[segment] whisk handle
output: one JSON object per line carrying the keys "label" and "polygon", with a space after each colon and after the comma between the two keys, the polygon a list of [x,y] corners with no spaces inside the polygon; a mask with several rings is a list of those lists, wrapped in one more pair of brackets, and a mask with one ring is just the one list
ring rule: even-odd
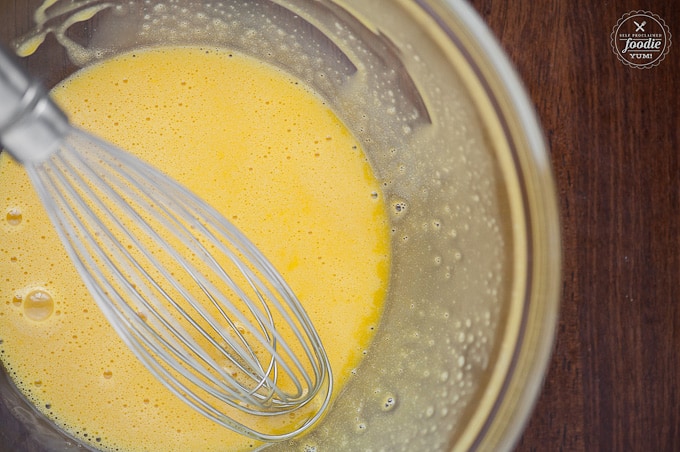
{"label": "whisk handle", "polygon": [[65,115],[50,98],[42,87],[31,79],[5,47],[0,46],[0,142],[13,157],[22,163],[37,163],[47,158],[57,149],[70,126]]}

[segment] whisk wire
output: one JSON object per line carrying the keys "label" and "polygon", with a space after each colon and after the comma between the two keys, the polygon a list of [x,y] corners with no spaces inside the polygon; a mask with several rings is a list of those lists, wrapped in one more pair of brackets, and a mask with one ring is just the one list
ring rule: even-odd
{"label": "whisk wire", "polygon": [[[174,335],[184,341],[184,345],[189,347],[197,354],[202,355],[205,361],[211,361],[209,357],[206,358],[207,355],[201,353],[202,349],[195,343],[186,341],[187,335],[177,332],[178,326],[174,321],[172,326],[167,323],[173,320],[173,317],[164,312],[160,314],[156,311],[163,311],[165,307],[161,304],[150,310],[165,326],[165,327],[174,332]],[[155,285],[155,282],[145,271],[142,265],[141,265],[133,259],[128,251],[124,247],[119,247],[114,250],[119,253],[119,262],[126,262],[125,258],[135,266],[137,270],[147,277],[148,280],[156,286],[154,288],[160,291],[167,298],[169,302],[173,303],[176,309],[180,310],[182,314],[187,315],[188,320],[197,328],[197,324],[182,310],[181,306],[177,305],[171,297],[157,285]],[[92,211],[87,204],[81,202],[78,211],[81,213],[89,213],[92,218],[96,218],[96,215]],[[166,347],[170,348],[177,354],[181,354],[183,359],[187,361],[192,358],[188,355],[181,353],[182,347],[171,346],[166,344]],[[146,300],[149,299],[154,299],[149,293],[147,295],[139,298],[146,308],[150,308]],[[100,257],[108,260],[108,264],[117,269],[117,265],[104,254],[99,251]],[[129,270],[124,274],[119,270],[119,274],[120,280],[124,283],[128,283],[125,274],[130,274]],[[77,174],[76,169],[73,165],[70,165],[68,174]],[[145,286],[138,284],[133,288],[130,284],[127,288],[131,290],[135,289],[139,290]],[[115,244],[116,243],[115,238],[111,236],[111,232],[106,230],[107,234]],[[148,321],[145,321],[138,324],[147,327],[148,325]],[[135,319],[139,317],[132,313],[131,318]],[[63,174],[63,170],[62,172],[56,172],[57,176]],[[189,296],[189,294],[183,291],[182,295]],[[123,308],[129,308],[126,304],[122,304]],[[204,373],[203,377],[209,377],[210,375]],[[72,187],[66,190],[72,192],[73,191]],[[123,227],[119,224],[123,231],[127,231]],[[63,155],[60,155],[61,159],[63,164]],[[214,367],[218,366],[213,361]],[[79,180],[82,184],[85,181]],[[72,218],[74,216],[66,216]],[[251,365],[256,365],[255,362]]]}
{"label": "whisk wire", "polygon": [[[192,392],[185,386],[179,385],[179,389],[175,388],[175,392],[183,398]],[[154,347],[153,343],[149,344],[148,339],[143,333],[141,337],[147,345],[150,345],[152,349],[155,353],[161,353],[162,351]],[[160,372],[163,378],[173,377],[169,373],[160,367],[156,366],[156,370]],[[143,361],[148,362],[154,365],[156,364],[154,359],[149,357],[151,356],[147,352],[143,360]],[[200,398],[195,396],[191,398],[201,403],[203,399]],[[99,257],[109,258],[104,254]],[[203,403],[201,404],[205,409],[207,405]],[[219,412],[211,408],[212,411],[219,414]],[[105,295],[111,296],[111,293],[106,293]],[[89,254],[85,253],[84,256],[89,256]],[[113,290],[113,288],[109,285],[108,287]],[[80,212],[86,211],[88,210],[84,209]],[[230,422],[232,420],[226,419]],[[131,318],[135,318],[133,315]],[[143,322],[142,325],[146,325]],[[137,329],[134,330],[138,331]]]}
{"label": "whisk wire", "polygon": [[[95,275],[96,281],[89,288],[100,297],[114,300],[115,308],[101,302],[108,318],[117,317],[121,324],[113,325],[140,360],[174,393],[195,409],[219,423],[248,436],[268,440],[292,436],[316,420],[329,402],[332,383],[328,362],[310,319],[298,303],[290,303],[293,293],[277,272],[246,238],[219,221],[218,214],[196,202],[192,194],[170,198],[162,192],[175,193],[177,189],[147,166],[107,152],[83,156],[65,147],[32,175],[51,189],[41,188],[42,196],[56,196],[48,191],[59,193],[59,207],[51,212],[65,228],[64,237],[86,272]],[[219,406],[207,400],[204,394],[252,415],[276,415],[308,404],[324,384],[327,392],[321,403],[322,408],[299,428],[282,436],[259,432],[225,414]],[[196,265],[184,257],[186,249],[178,250],[164,242],[157,227],[176,231],[178,241],[233,294],[243,308],[238,308]],[[238,370],[240,380],[225,370],[177,320],[177,315]],[[179,266],[212,307],[213,313],[196,300],[193,292],[173,276],[169,262]],[[140,243],[139,232],[163,250],[164,256],[155,257],[153,250],[142,247],[131,251],[122,242]],[[225,256],[245,281],[250,295],[205,245]],[[293,326],[290,330],[305,359],[304,365],[277,327],[276,323]],[[268,359],[259,358],[238,324],[248,332]],[[294,391],[284,391],[278,384],[279,370],[283,370]],[[145,268],[155,269],[163,280],[171,282],[170,293]],[[176,301],[176,296],[186,302],[201,322]],[[102,211],[109,211],[106,224],[98,219]],[[254,382],[246,385],[242,378],[246,376]],[[131,231],[128,221],[136,226]]]}
{"label": "whisk wire", "polygon": [[[268,290],[259,279],[257,275],[252,272],[228,249],[224,249],[223,252],[230,255],[230,259],[237,265],[240,272],[248,275],[247,281],[251,286],[260,301],[260,305],[267,310],[267,321],[271,322],[271,315],[268,310],[267,304],[264,300],[264,296],[260,292],[253,281],[257,281],[258,287],[263,287],[267,292],[267,299],[271,302],[278,302],[278,298]],[[223,276],[231,281],[228,274],[226,274],[221,266],[216,262],[211,254],[205,250],[200,243],[196,242],[204,253],[208,260],[215,264],[216,271],[221,272]],[[269,262],[259,262],[262,268],[259,270],[269,272],[268,277],[273,280],[277,279],[277,273],[271,270]],[[175,212],[180,208],[185,208],[185,204],[181,204],[182,198],[173,198],[171,201],[175,204],[165,209],[166,213],[169,210]],[[210,236],[211,234],[200,221],[194,226],[198,227],[203,234]],[[288,293],[288,296],[293,296],[289,288],[286,287],[282,279],[278,276],[279,290],[283,287]],[[297,338],[306,348],[307,355],[312,355],[306,343],[302,339],[299,333]],[[254,253],[247,257],[252,261],[257,260],[258,255]],[[191,205],[198,205],[195,199],[189,199]],[[139,177],[132,177],[136,175],[129,175],[128,180],[139,179]],[[244,249],[251,245],[246,243],[240,248]],[[239,293],[240,298],[246,298],[246,294]],[[125,165],[124,168],[133,168],[135,165]],[[151,177],[155,174],[142,174],[142,176]],[[159,184],[152,183],[151,186],[155,188]],[[160,200],[165,199],[162,197],[155,197],[156,200]],[[249,309],[254,313],[252,305],[249,305]],[[258,321],[262,317],[257,314]],[[214,292],[214,288],[212,292],[220,294],[220,291]],[[268,331],[263,329],[258,329],[258,331]],[[290,316],[285,320],[291,321]],[[141,186],[138,190],[145,190]],[[206,295],[212,295],[206,291]],[[230,241],[236,242],[235,238]],[[285,310],[280,310],[285,314]],[[277,332],[274,328],[272,331]],[[285,341],[283,346],[286,347]],[[204,213],[203,217],[207,216]],[[307,323],[310,320],[306,319]],[[299,363],[297,368],[300,368]],[[120,172],[122,170],[116,170]],[[281,309],[280,303],[279,308]]]}
{"label": "whisk wire", "polygon": [[[232,254],[230,258],[237,266],[240,272],[247,276],[247,280],[256,292],[257,298],[261,301],[261,305],[264,309],[264,313],[255,312],[253,306],[249,305],[250,312],[254,314],[260,328],[253,331],[263,331],[266,333],[264,338],[260,338],[261,341],[267,340],[267,342],[272,341],[273,345],[271,352],[276,349],[274,342],[270,337],[269,333],[269,329],[265,328],[263,321],[269,324],[269,328],[273,331],[273,321],[270,310],[268,308],[263,296],[252,281],[258,277],[239,261],[236,256]],[[212,294],[222,295],[211,283],[203,278],[200,273],[196,273],[183,259],[181,254],[176,254],[172,257],[182,263],[187,272],[191,274],[194,279],[204,292],[205,295],[209,298],[225,319],[231,321]],[[206,258],[215,265],[215,268],[225,276],[231,283],[231,278],[213,258],[197,240],[195,244],[206,254]],[[219,326],[216,325],[212,318],[205,310],[201,304],[197,304],[193,307],[200,311],[201,316],[207,320],[216,331],[219,331]],[[237,295],[240,299],[246,299],[247,295],[236,285],[232,282],[232,287],[238,292]],[[301,386],[296,382],[296,386],[301,393]],[[269,293],[268,296],[273,300],[273,294]],[[299,371],[302,371],[301,366],[298,364]],[[227,336],[224,338],[229,342],[229,337]],[[173,206],[175,211],[177,211],[177,206]],[[261,385],[267,381],[263,379]],[[251,366],[257,365],[254,363],[250,363]],[[152,196],[145,192],[144,195]],[[237,316],[241,311],[236,311]],[[210,288],[205,287],[210,284]],[[176,308],[181,310],[181,306]],[[241,319],[244,323],[246,319]],[[280,394],[283,398],[285,394]],[[308,379],[307,383],[310,383]],[[193,300],[188,301],[193,302]]]}
{"label": "whisk wire", "polygon": [[[280,292],[284,292],[287,297],[294,297],[291,290],[277,272],[272,267],[268,261],[262,260],[260,255],[256,251],[253,244],[246,240],[240,248],[250,262],[257,262],[259,266],[260,271],[265,274],[266,280],[274,282]],[[278,310],[288,323],[294,320],[283,307],[277,296],[271,293],[256,274],[250,273],[252,276],[248,281],[251,285],[256,280],[259,287],[263,287],[267,294],[267,299],[271,303],[276,304]],[[294,314],[296,319],[303,323],[305,328],[313,328],[311,321],[303,310],[293,304],[287,306]],[[305,354],[311,358],[312,353],[307,342],[303,340],[302,336],[298,330],[294,330],[297,339],[305,349]],[[262,304],[266,309],[267,304],[257,287],[253,285],[252,288],[257,294]],[[202,216],[208,219],[208,223],[217,224],[217,222],[210,220],[211,213],[203,213]],[[199,224],[206,234],[210,234],[203,224]],[[286,343],[281,346],[290,352]],[[272,331],[276,334],[276,329]]]}
{"label": "whisk wire", "polygon": [[[55,184],[55,179],[60,179],[62,189],[71,195],[70,202],[62,198],[61,206],[67,213],[64,217],[75,219],[75,210],[70,207],[71,202],[78,207],[77,211],[82,215],[87,214],[87,221],[78,221],[73,225],[68,222],[62,222],[67,232],[69,242],[80,249],[79,257],[81,264],[87,266],[98,278],[97,283],[107,288],[103,295],[110,297],[115,294],[117,299],[120,303],[119,307],[128,316],[119,316],[128,326],[134,328],[148,346],[153,347],[153,343],[148,338],[147,333],[155,335],[155,331],[148,327],[147,322],[134,322],[129,319],[140,319],[139,314],[126,303],[125,296],[121,295],[115,287],[110,284],[106,276],[101,273],[91,256],[95,256],[107,264],[111,270],[115,271],[119,283],[124,284],[130,294],[138,290],[142,290],[143,286],[128,282],[128,278],[135,277],[134,273],[118,267],[118,263],[126,263],[120,253],[129,254],[123,249],[112,248],[110,252],[119,259],[112,258],[96,246],[89,235],[78,236],[76,231],[81,230],[85,227],[84,224],[91,220],[91,211],[85,203],[78,202],[78,198],[73,199],[73,190],[69,186],[63,187],[64,180],[59,171],[50,171],[46,173],[52,176],[53,180],[47,180],[48,184]],[[187,361],[192,361],[191,356],[181,352],[182,348],[176,345],[164,344],[169,348],[174,349],[176,354],[180,355]],[[174,317],[158,315],[159,320],[164,323],[171,330],[175,329],[166,322],[171,322]],[[146,300],[153,297],[138,297],[138,300],[148,308],[152,308]],[[144,326],[147,334],[139,330],[138,325]],[[91,247],[86,249],[83,243],[90,243]],[[82,240],[73,240],[72,237],[78,237]],[[118,315],[117,311],[113,310],[114,314]],[[156,339],[162,339],[157,336]],[[162,305],[158,309],[162,309]]]}

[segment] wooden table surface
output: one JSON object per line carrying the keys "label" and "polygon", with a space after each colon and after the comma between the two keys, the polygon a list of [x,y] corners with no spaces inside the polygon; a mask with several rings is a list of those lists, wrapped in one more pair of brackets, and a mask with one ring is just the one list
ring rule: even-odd
{"label": "wooden table surface", "polygon": [[[554,353],[540,398],[517,449],[521,451],[595,450],[610,451],[680,451],[680,195],[680,141],[680,3],[664,0],[603,2],[527,0],[511,1],[473,0],[472,4],[487,22],[519,72],[543,124],[553,162],[562,218],[564,269],[561,312]],[[649,69],[633,69],[618,61],[610,46],[610,32],[622,15],[633,10],[647,10],[660,16],[670,28],[673,42],[669,53],[659,66]]]}

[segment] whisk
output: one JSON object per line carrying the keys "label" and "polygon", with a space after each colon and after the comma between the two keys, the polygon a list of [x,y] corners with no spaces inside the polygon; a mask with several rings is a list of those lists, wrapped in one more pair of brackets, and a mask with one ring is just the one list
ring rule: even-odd
{"label": "whisk", "polygon": [[[11,155],[24,166],[67,251],[89,291],[117,333],[149,371],[180,399],[207,417],[229,429],[258,440],[271,442],[294,437],[314,424],[328,407],[333,386],[329,361],[315,327],[283,277],[248,238],[218,212],[182,186],[135,157],[75,127],[38,84],[30,80],[8,52],[0,48],[0,141]],[[267,418],[283,414],[298,420],[274,429],[268,427]]]}

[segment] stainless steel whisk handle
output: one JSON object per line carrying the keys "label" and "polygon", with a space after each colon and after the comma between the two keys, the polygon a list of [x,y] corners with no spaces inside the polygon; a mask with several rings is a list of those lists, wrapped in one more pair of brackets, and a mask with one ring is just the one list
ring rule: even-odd
{"label": "stainless steel whisk handle", "polygon": [[40,85],[32,80],[27,73],[23,70],[5,47],[0,46],[0,142],[9,153],[17,160],[23,164],[32,163],[39,163],[47,158],[56,151],[70,127],[66,116],[47,94]]}

